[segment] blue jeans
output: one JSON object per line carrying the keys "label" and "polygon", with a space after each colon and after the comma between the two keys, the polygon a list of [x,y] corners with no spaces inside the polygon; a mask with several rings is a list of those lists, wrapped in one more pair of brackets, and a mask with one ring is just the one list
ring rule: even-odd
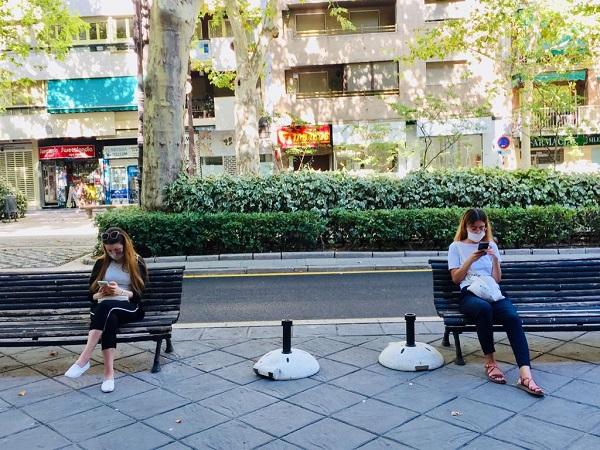
{"label": "blue jeans", "polygon": [[507,298],[494,302],[489,302],[473,294],[464,287],[461,292],[460,305],[460,311],[470,319],[476,326],[478,338],[484,354],[495,353],[493,334],[493,325],[494,323],[503,325],[519,367],[524,366],[529,366],[530,362],[528,345],[524,331],[523,332],[522,322],[512,302]]}

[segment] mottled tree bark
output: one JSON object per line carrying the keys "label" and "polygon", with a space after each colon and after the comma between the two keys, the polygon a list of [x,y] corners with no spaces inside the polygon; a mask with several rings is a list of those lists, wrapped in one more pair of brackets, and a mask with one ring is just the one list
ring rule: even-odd
{"label": "mottled tree bark", "polygon": [[153,0],[151,9],[150,22],[151,37],[145,83],[144,142],[144,156],[142,196],[142,203],[145,208],[151,210],[163,209],[163,188],[176,179],[182,168],[184,145],[185,89],[188,67],[190,46],[196,20],[202,0]]}

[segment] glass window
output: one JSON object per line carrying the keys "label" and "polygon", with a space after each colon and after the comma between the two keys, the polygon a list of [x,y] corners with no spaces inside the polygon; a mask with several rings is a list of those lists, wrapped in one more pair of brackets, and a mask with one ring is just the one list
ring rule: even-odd
{"label": "glass window", "polygon": [[350,20],[357,30],[358,31],[362,28],[367,28],[376,29],[379,25],[379,11],[375,10],[368,11],[349,11],[349,16]]}
{"label": "glass window", "polygon": [[302,32],[324,30],[325,28],[326,18],[325,13],[315,13],[311,14],[298,14],[295,16],[296,26],[296,32]]}
{"label": "glass window", "polygon": [[483,147],[483,142],[482,135],[477,134],[475,135],[451,136],[441,136],[433,137],[430,147],[427,153],[428,161],[440,152],[443,152],[433,160],[430,165],[431,168],[440,169],[447,168],[452,169],[480,167],[482,163]]}
{"label": "glass window", "polygon": [[399,85],[397,66],[397,63],[393,61],[389,61],[385,62],[377,62],[373,63],[373,90],[391,90],[398,89]]}
{"label": "glass window", "polygon": [[426,62],[426,85],[441,85],[465,83],[468,72],[466,61],[442,61],[438,62]]}
{"label": "glass window", "polygon": [[233,33],[231,26],[230,21],[226,19],[223,19],[219,21],[209,20],[209,38],[213,38],[232,37]]}
{"label": "glass window", "polygon": [[133,18],[120,18],[116,20],[116,39],[125,39],[133,37]]}
{"label": "glass window", "polygon": [[346,73],[347,91],[353,92],[360,91],[367,91],[372,89],[372,82],[371,63],[362,63],[360,64],[349,64],[345,67]]}
{"label": "glass window", "polygon": [[78,36],[74,36],[74,40],[79,41],[98,41],[107,40],[108,35],[107,30],[107,21],[95,21],[91,22],[88,22],[89,26],[88,30],[82,30]]}
{"label": "glass window", "polygon": [[314,72],[298,73],[298,92],[301,93],[324,92],[329,90],[328,87],[328,75],[326,71],[320,72]]}

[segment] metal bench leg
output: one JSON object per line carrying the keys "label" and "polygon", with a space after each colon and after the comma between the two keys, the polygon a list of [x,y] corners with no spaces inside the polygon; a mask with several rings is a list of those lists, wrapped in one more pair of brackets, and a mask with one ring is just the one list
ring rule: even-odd
{"label": "metal bench leg", "polygon": [[456,359],[455,364],[460,365],[465,365],[465,364],[462,353],[459,335],[461,334],[457,331],[453,331],[454,340],[455,344],[456,352]]}
{"label": "metal bench leg", "polygon": [[449,337],[449,331],[446,327],[445,329],[443,338],[442,343],[443,346],[448,347],[450,346]]}
{"label": "metal bench leg", "polygon": [[168,353],[172,353],[174,349],[173,348],[171,341],[171,340],[170,336],[169,338],[166,338],[166,347],[165,352]]}
{"label": "metal bench leg", "polygon": [[156,343],[156,347],[154,360],[152,370],[151,368],[151,373],[156,373],[160,371],[161,370],[160,363],[160,359],[159,361],[160,355],[161,347],[163,339],[159,338]]}

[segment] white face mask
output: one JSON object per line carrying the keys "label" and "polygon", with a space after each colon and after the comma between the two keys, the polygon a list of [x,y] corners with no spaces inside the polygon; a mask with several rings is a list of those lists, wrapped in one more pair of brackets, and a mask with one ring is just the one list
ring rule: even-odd
{"label": "white face mask", "polygon": [[107,252],[107,253],[111,259],[112,259],[115,261],[119,261],[123,256],[123,252]]}
{"label": "white face mask", "polygon": [[475,233],[467,230],[468,235],[468,239],[475,242],[480,242],[483,238],[485,235],[485,231],[483,231]]}

